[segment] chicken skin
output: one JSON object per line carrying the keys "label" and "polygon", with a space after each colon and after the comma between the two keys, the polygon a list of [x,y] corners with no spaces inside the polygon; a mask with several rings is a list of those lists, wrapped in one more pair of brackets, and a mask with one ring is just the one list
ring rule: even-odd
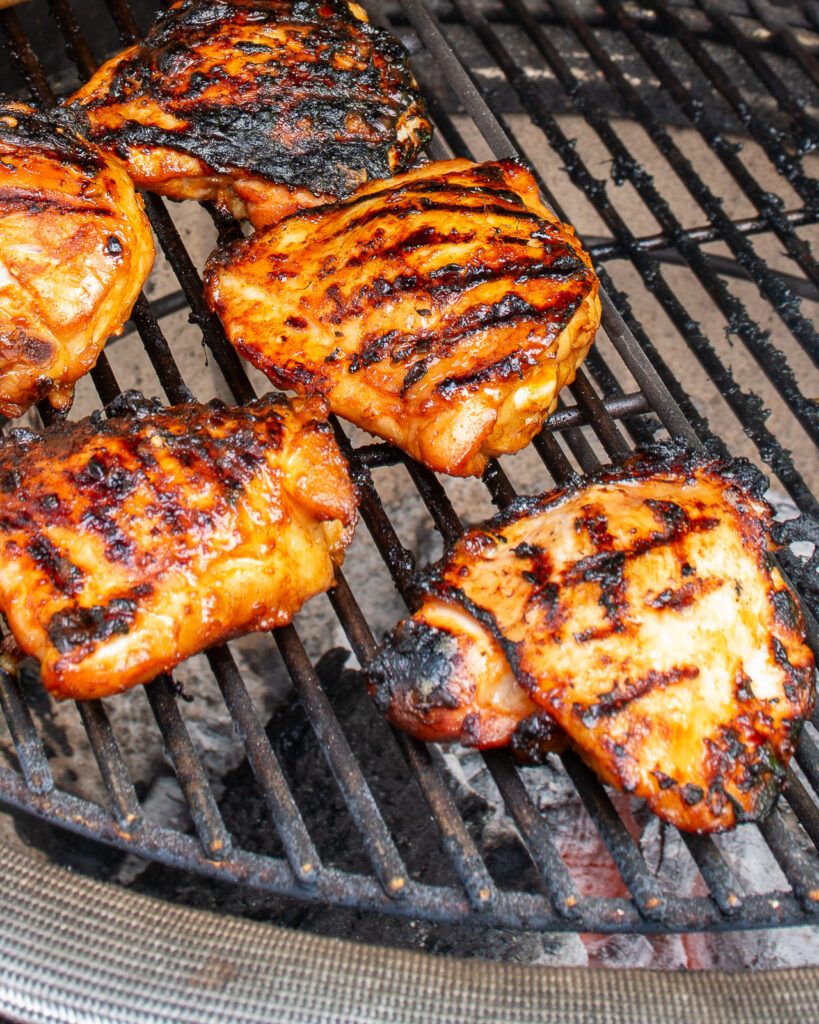
{"label": "chicken skin", "polygon": [[424,740],[460,740],[482,748],[515,742],[535,748],[565,738],[608,785],[643,797],[660,817],[689,832],[716,832],[767,814],[804,722],[815,706],[814,665],[797,604],[771,558],[772,508],[761,498],[767,482],[750,464],[693,452],[677,441],[646,448],[624,464],[541,497],[521,500],[487,525],[470,530],[421,582],[428,598],[414,617],[398,627],[368,668],[373,695],[394,723]]}
{"label": "chicken skin", "polygon": [[293,211],[349,195],[362,182],[406,169],[431,135],[431,127],[403,46],[386,31],[369,24],[362,7],[344,0],[182,0],[159,16],[143,42],[107,62],[68,102],[88,115],[92,140],[123,157],[136,184],[174,199],[215,200],[223,210],[248,219],[257,227],[270,224]]}
{"label": "chicken skin", "polygon": [[75,382],[93,367],[108,336],[120,332],[153,265],[154,249],[150,227],[129,177],[119,163],[108,158],[78,135],[71,118],[58,112],[44,113],[0,97],[0,414],[14,418],[45,397],[57,410],[71,406]]}
{"label": "chicken skin", "polygon": [[477,164],[458,159],[429,165],[389,180],[369,183],[346,202],[300,213],[212,257],[206,272],[208,297],[237,350],[281,388],[325,396],[334,412],[376,435],[387,439],[432,469],[455,475],[480,475],[490,457],[519,450],[528,443],[555,406],[559,389],[571,381],[593,340],[600,318],[597,278],[571,228],[558,222],[541,202],[533,175],[515,162]]}
{"label": "chicken skin", "polygon": [[330,587],[356,520],[355,498],[345,462],[325,421],[322,403],[269,396],[237,409],[216,402],[164,408],[130,392],[110,408],[110,420],[97,416],[49,429],[41,435],[19,430],[0,442],[0,608],[21,651],[39,659],[44,686],[58,698],[91,699],[146,682],[191,655],[231,637],[286,624],[308,598]]}

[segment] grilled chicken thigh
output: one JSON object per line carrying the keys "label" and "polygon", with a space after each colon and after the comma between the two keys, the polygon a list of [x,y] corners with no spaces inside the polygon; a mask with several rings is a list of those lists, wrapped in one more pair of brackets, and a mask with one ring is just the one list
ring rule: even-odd
{"label": "grilled chicken thigh", "polygon": [[191,404],[164,409],[131,393],[119,402],[108,421],[97,417],[55,427],[40,435],[20,431],[0,442],[0,607],[21,650],[40,659],[43,683],[56,696],[83,699],[103,696],[149,680],[193,654],[233,636],[286,624],[308,598],[328,588],[352,533],[356,516],[353,490],[344,461],[325,422],[323,404],[267,397],[242,408]]}
{"label": "grilled chicken thigh", "polygon": [[432,164],[389,180],[368,183],[346,202],[300,213],[212,257],[206,273],[208,296],[235,347],[281,388],[325,396],[334,412],[392,442],[433,469],[457,475],[480,474],[490,456],[516,451],[527,444],[556,404],[558,390],[571,380],[592,342],[600,317],[597,279],[571,228],[556,221],[540,200],[532,174],[514,162],[478,164],[457,160]]}
{"label": "grilled chicken thigh", "polygon": [[730,463],[671,443],[647,449],[623,465],[539,498],[524,499],[490,523],[469,531],[423,581],[429,599],[412,619],[400,625],[369,668],[374,696],[395,723],[423,740],[457,738],[477,746],[503,745],[514,738],[534,747],[560,739],[560,730],[606,783],[645,798],[659,816],[685,830],[711,833],[763,815],[770,809],[804,721],[814,706],[814,664],[797,605],[770,557],[769,532],[773,511],[762,498],[766,481],[747,462]]}
{"label": "grilled chicken thigh", "polygon": [[58,112],[44,113],[0,97],[0,415],[18,416],[36,401],[47,397],[53,406],[62,410],[71,404],[75,382],[93,367],[107,338],[121,329],[152,266],[154,250],[150,227],[129,178],[119,163],[111,160],[77,134],[70,118]]}
{"label": "grilled chicken thigh", "polygon": [[93,141],[123,157],[136,184],[175,199],[213,200],[236,216],[247,216],[256,227],[269,224],[298,209],[347,195],[368,178],[385,177],[409,166],[432,132],[403,46],[386,31],[369,24],[363,8],[345,0],[181,0],[159,16],[143,42],[107,62],[69,102],[88,114]]}

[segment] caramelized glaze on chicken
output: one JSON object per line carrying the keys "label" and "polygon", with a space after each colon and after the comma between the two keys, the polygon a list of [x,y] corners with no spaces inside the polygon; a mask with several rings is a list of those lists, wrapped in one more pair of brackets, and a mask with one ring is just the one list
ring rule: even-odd
{"label": "caramelized glaze on chicken", "polygon": [[571,228],[556,221],[540,200],[532,174],[512,161],[479,165],[459,160],[430,165],[386,181],[369,183],[344,203],[301,213],[213,257],[206,273],[209,298],[237,349],[281,388],[325,396],[334,412],[392,442],[433,469],[457,475],[480,474],[491,456],[516,451],[528,443],[554,408],[560,388],[572,380],[593,339],[600,317],[597,279]]}
{"label": "caramelized glaze on chicken", "polygon": [[[766,481],[749,463],[728,463],[671,443],[647,449],[623,465],[537,499],[524,499],[489,524],[470,530],[422,583],[429,597],[414,618],[400,625],[369,668],[374,695],[394,723],[425,740],[457,738],[477,746],[538,744],[539,728],[547,744],[560,736],[542,717],[547,715],[606,783],[644,798],[659,816],[685,830],[711,833],[763,816],[770,809],[804,721],[814,706],[814,660],[804,638],[800,609],[770,557],[769,532],[773,511],[762,498]],[[521,692],[516,695],[510,678],[517,678]]]}
{"label": "caramelized glaze on chicken", "polygon": [[41,399],[48,398],[53,406],[62,410],[72,403],[74,383],[93,367],[108,336],[120,331],[152,266],[154,253],[151,231],[134,188],[124,169],[78,136],[69,117],[55,112],[46,114],[0,97],[0,414],[13,418]]}
{"label": "caramelized glaze on chicken", "polygon": [[63,424],[40,435],[20,431],[0,442],[0,607],[21,650],[40,660],[43,683],[56,696],[83,699],[103,696],[149,680],[193,654],[230,637],[286,624],[308,598],[328,588],[352,533],[356,516],[354,495],[346,465],[323,418],[323,404],[267,397],[242,408],[191,404],[164,409],[131,393],[112,407],[113,416]]}
{"label": "caramelized glaze on chicken", "polygon": [[176,199],[213,199],[236,216],[248,216],[255,226],[272,223],[294,210],[348,195],[367,178],[384,177],[408,167],[432,132],[403,46],[387,32],[370,24],[361,6],[341,0],[181,0],[159,16],[143,42],[107,62],[69,102],[88,114],[93,141],[123,157],[136,184]]}

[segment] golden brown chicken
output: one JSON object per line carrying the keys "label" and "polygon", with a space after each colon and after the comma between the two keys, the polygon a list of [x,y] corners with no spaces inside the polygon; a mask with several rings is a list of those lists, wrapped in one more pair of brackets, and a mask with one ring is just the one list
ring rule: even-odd
{"label": "golden brown chicken", "polygon": [[647,449],[624,464],[542,497],[522,500],[492,522],[469,531],[422,582],[430,599],[412,619],[400,625],[369,668],[374,698],[396,724],[424,740],[456,738],[482,748],[518,740],[533,746],[559,738],[559,729],[606,783],[644,798],[659,816],[683,829],[708,833],[763,816],[771,807],[803,723],[814,706],[814,663],[796,602],[771,559],[769,537],[773,511],[762,498],[766,481],[749,463],[724,461],[673,442]]}
{"label": "golden brown chicken", "polygon": [[132,393],[117,402],[108,421],[97,417],[48,429],[43,435],[21,432],[0,442],[0,607],[21,650],[40,660],[43,683],[56,697],[90,698],[103,696],[149,680],[193,654],[229,637],[286,624],[308,598],[328,588],[352,534],[356,517],[353,487],[319,402],[293,402],[272,395],[240,408],[191,404],[164,409]]}
{"label": "golden brown chicken", "polygon": [[432,132],[403,46],[387,32],[370,24],[361,6],[344,0],[181,0],[159,16],[144,41],[107,62],[69,102],[88,114],[93,141],[123,157],[136,184],[175,199],[215,200],[224,209],[261,227],[295,210],[347,195],[368,178],[385,177],[409,166]]}
{"label": "golden brown chicken", "polygon": [[76,133],[71,117],[55,112],[46,114],[0,97],[0,414],[15,417],[46,396],[54,407],[62,410],[71,405],[74,383],[94,366],[107,337],[120,331],[153,264],[154,250],[150,227],[128,176],[119,163],[104,156]]}
{"label": "golden brown chicken", "polygon": [[389,180],[369,183],[343,204],[303,212],[212,257],[206,273],[209,299],[236,348],[280,387],[325,396],[334,412],[395,444],[432,469],[458,475],[480,474],[491,456],[516,451],[528,443],[556,404],[558,390],[571,380],[590,347],[600,319],[597,279],[571,228],[558,222],[541,202],[532,174],[514,162],[477,164],[458,160],[430,165]]}

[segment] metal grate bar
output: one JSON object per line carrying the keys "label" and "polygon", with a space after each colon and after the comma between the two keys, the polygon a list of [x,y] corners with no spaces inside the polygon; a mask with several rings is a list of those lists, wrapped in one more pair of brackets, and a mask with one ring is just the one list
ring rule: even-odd
{"label": "metal grate bar", "polygon": [[163,738],[167,753],[172,763],[195,827],[207,858],[216,861],[222,860],[231,851],[231,841],[222,819],[203,767],[194,747],[176,702],[170,677],[162,675],[145,686],[145,691]]}
{"label": "metal grate bar", "polygon": [[326,695],[321,687],[312,665],[293,626],[285,626],[274,631],[274,636],[299,697],[319,741],[322,753],[331,769],[359,832],[376,874],[386,893],[393,898],[405,897],[409,881],[403,862]]}
{"label": "metal grate bar", "polygon": [[795,755],[797,762],[809,781],[815,793],[819,794],[819,748],[807,730],[803,730]]}
{"label": "metal grate bar", "polygon": [[576,917],[578,905],[581,899],[574,882],[543,820],[534,806],[521,778],[505,752],[489,751],[484,754],[485,762],[533,862],[537,868],[557,911],[568,917]]}
{"label": "metal grate bar", "polygon": [[793,771],[789,770],[783,791],[783,795],[795,813],[800,824],[810,838],[814,845],[819,848],[819,809],[814,801]]}
{"label": "metal grate bar", "polygon": [[109,798],[112,812],[120,828],[130,833],[136,830],[143,824],[143,815],[135,789],[118,746],[104,706],[98,699],[76,703]]}
{"label": "metal grate bar", "polygon": [[624,826],[609,797],[591,770],[573,752],[561,755],[562,762],[632,896],[641,913],[646,917],[655,918],[663,916],[666,906],[666,899],[656,881],[649,872],[642,855]]}
{"label": "metal grate bar", "polygon": [[774,8],[769,3],[758,0],[749,0],[751,7],[755,13],[771,32],[774,40],[783,44],[785,50],[798,63],[804,74],[808,77],[815,87],[819,90],[819,63],[813,53],[801,43],[791,28]]}
{"label": "metal grate bar", "polygon": [[794,893],[809,908],[819,906],[819,880],[816,867],[810,857],[797,844],[794,837],[789,831],[778,811],[775,811],[763,821],[759,823],[758,827]]}
{"label": "metal grate bar", "polygon": [[712,895],[723,914],[728,915],[736,914],[743,909],[743,901],[735,876],[721,855],[715,843],[710,837],[681,832],[680,834],[696,864]]}
{"label": "metal grate bar", "polygon": [[[651,179],[600,115],[548,40],[531,24],[521,0],[505,0],[516,12],[521,11],[521,21],[537,33],[532,39],[562,80],[577,105],[612,154],[625,177],[630,180],[649,209],[672,239],[698,279],[798,418],[804,429],[815,439],[819,439],[819,417],[814,403],[806,400],[784,355],[772,345],[748,315],[744,306],[717,276],[702,251],[684,239],[680,222],[657,191]],[[761,290],[814,360],[819,361],[819,340],[812,325],[795,308],[793,296],[765,262],[758,257],[739,233],[735,232],[717,197],[709,190],[692,166],[588,28],[564,0],[550,0],[628,105],[681,180],[719,228],[722,236]],[[676,99],[690,114],[690,104],[681,86],[658,53],[652,52],[652,58],[640,51]],[[634,253],[634,261],[649,289],[659,296],[657,267],[639,263]],[[719,155],[724,145],[715,130],[706,139]],[[747,177],[747,172],[732,152],[729,170]],[[585,189],[593,199],[598,192],[597,207],[604,206],[604,192],[596,182],[593,190]],[[684,337],[691,333],[691,318],[682,309],[683,318],[679,322]],[[526,99],[543,103],[530,82],[526,89]],[[629,27],[628,19],[618,7],[616,15],[626,31]],[[767,217],[770,204],[763,202]],[[762,192],[754,181],[755,192]]]}
{"label": "metal grate bar", "polygon": [[788,152],[783,135],[772,126],[767,119],[761,118],[743,98],[739,90],[726,72],[709,53],[689,27],[685,20],[673,11],[666,0],[649,0],[652,8],[656,11],[675,39],[679,40],[706,76],[711,85],[718,90],[729,103],[739,119],[754,139],[763,149],[776,169],[784,176],[799,195],[814,208],[819,196],[819,182],[806,176],[799,157]]}
{"label": "metal grate bar", "polygon": [[[717,197],[705,184],[668,133],[659,123],[620,70],[578,18],[572,14],[572,27],[631,108],[638,112],[640,122],[710,219],[721,228],[725,240],[777,314],[810,357],[819,365],[819,341],[813,324],[803,316],[798,303],[770,266],[758,256],[746,238],[734,230]],[[750,173],[734,147],[682,83],[654,45],[621,8],[617,6],[615,13],[619,24],[644,61],[742,190],[767,220],[791,257],[808,273],[819,274],[809,247],[782,216],[780,206]],[[787,360],[772,346],[764,344],[765,339],[742,305],[724,286],[711,296],[771,380],[781,389],[794,390]],[[564,11],[571,14],[564,0],[548,0]],[[600,0],[610,6],[612,0]]]}
{"label": "metal grate bar", "polygon": [[699,8],[705,12],[723,39],[727,38],[732,46],[740,55],[775,100],[780,110],[798,124],[804,134],[804,140],[798,148],[804,152],[813,148],[819,138],[819,123],[804,110],[803,106],[772,68],[770,64],[758,51],[756,47],[733,20],[710,0],[695,0]]}
{"label": "metal grate bar", "polygon": [[282,770],[229,648],[221,646],[208,650],[207,657],[231,717],[240,732],[250,766],[261,789],[291,867],[298,880],[305,885],[313,884],[321,868],[320,859],[293,798]]}
{"label": "metal grate bar", "polygon": [[[618,258],[629,258],[628,251],[613,239],[600,240],[589,239],[588,250],[595,260],[604,260]],[[683,229],[684,239],[701,244],[722,241],[722,234],[714,225],[702,225],[696,227]],[[673,243],[670,237],[663,233],[643,236],[635,236],[633,245],[646,252],[668,251]],[[744,235],[754,235],[770,231],[770,226],[764,217],[731,218],[733,229]],[[781,214],[795,228],[815,224],[819,216],[810,206],[785,211]]]}
{"label": "metal grate bar", "polygon": [[584,371],[579,369],[570,390],[577,402],[578,408],[584,412],[587,420],[592,426],[600,439],[607,453],[613,461],[620,461],[628,457],[632,450],[615,423],[614,419],[607,410],[605,404],[594,391]]}
{"label": "metal grate bar", "polygon": [[0,665],[0,706],[8,726],[26,786],[35,793],[49,793],[54,787],[53,778],[42,743],[32,720],[22,692],[17,674]]}
{"label": "metal grate bar", "polygon": [[[390,727],[396,742],[413,773],[441,833],[443,845],[473,906],[480,911],[492,905],[497,897],[497,890],[475,845],[458,811],[451,793],[437,770],[427,747],[398,730]],[[339,569],[334,587],[329,593],[330,599],[359,662],[364,665],[376,651],[376,643],[368,625],[344,576]]]}
{"label": "metal grate bar", "polygon": [[35,99],[46,106],[53,102],[53,93],[40,63],[37,58],[14,10],[10,8],[0,9],[0,24],[9,44],[8,50],[12,65],[18,73]]}

